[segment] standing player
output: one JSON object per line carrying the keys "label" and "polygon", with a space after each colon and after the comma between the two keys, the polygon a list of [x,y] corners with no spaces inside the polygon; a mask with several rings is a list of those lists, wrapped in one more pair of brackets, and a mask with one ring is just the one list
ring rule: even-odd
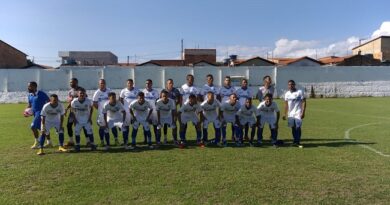
{"label": "standing player", "polygon": [[207,100],[207,94],[208,92],[212,92],[214,95],[216,99],[220,100],[219,90],[218,88],[214,86],[213,81],[213,75],[209,74],[206,77],[207,83],[204,85],[202,90],[201,91],[202,100],[204,101]]}
{"label": "standing player", "polygon": [[[34,143],[31,148],[35,149],[39,148],[39,141],[38,139],[39,135],[39,131],[41,128],[41,111],[43,107],[49,100],[49,98],[45,92],[36,89],[38,86],[36,82],[33,81],[28,83],[28,93],[29,91],[28,99],[28,104],[27,108],[31,108],[32,110],[33,116],[33,120],[31,124],[31,129],[33,133],[35,139]],[[49,146],[53,146],[48,137],[48,141],[47,145]]]}
{"label": "standing player", "polygon": [[[104,121],[104,117],[103,112],[102,114],[104,104],[108,101],[108,94],[110,91],[110,89],[106,87],[106,82],[104,79],[100,79],[99,82],[99,89],[95,91],[95,92],[92,99],[94,108],[98,110],[97,119],[97,123],[99,127],[99,135],[101,143],[102,148],[104,145],[104,138],[109,136],[108,130],[106,129],[106,125]],[[118,143],[116,140],[116,144]]]}
{"label": "standing player", "polygon": [[139,126],[142,125],[143,127],[144,132],[144,136],[147,140],[150,149],[153,149],[151,138],[151,134],[149,124],[148,122],[152,114],[153,110],[153,109],[149,103],[149,102],[145,101],[145,97],[143,92],[139,92],[137,100],[132,102],[129,107],[132,118],[134,120],[132,134],[132,143],[130,147],[130,149],[134,149],[136,146],[136,138]]}
{"label": "standing player", "polygon": [[[67,113],[71,108],[71,103],[73,100],[74,99],[78,97],[78,91],[80,87],[78,85],[78,79],[76,78],[72,78],[69,83],[71,88],[68,92],[68,96],[67,101],[68,101],[68,105],[65,110],[65,117]],[[73,130],[72,128],[75,123],[75,117],[73,112],[70,112],[68,118],[66,126],[67,128],[69,140],[65,146],[65,147],[69,147],[74,146],[73,134]],[[87,147],[89,144],[89,139],[87,131],[85,128],[83,128],[87,143]]]}
{"label": "standing player", "polygon": [[50,94],[50,102],[45,104],[42,109],[41,114],[41,123],[42,123],[41,127],[40,148],[37,154],[40,155],[44,155],[43,146],[46,136],[50,136],[50,130],[51,128],[55,128],[59,136],[59,149],[57,149],[61,152],[66,152],[67,150],[63,147],[64,139],[63,126],[63,122],[65,111],[63,105],[59,102],[58,97],[56,94],[52,94],[51,96]]}
{"label": "standing player", "polygon": [[71,103],[71,113],[74,117],[75,129],[75,136],[76,140],[75,151],[80,151],[80,134],[82,128],[86,133],[86,135],[89,139],[91,150],[96,150],[96,146],[94,143],[94,138],[92,128],[92,122],[93,104],[91,100],[86,97],[86,90],[83,88],[79,87],[78,90],[77,98],[74,98],[72,102]]}
{"label": "standing player", "polygon": [[197,102],[197,98],[194,94],[190,94],[188,98],[188,102],[187,100],[178,111],[178,120],[180,124],[180,136],[181,142],[180,146],[183,147],[186,145],[186,138],[187,124],[188,122],[192,122],[195,127],[196,131],[197,144],[201,146],[202,146],[201,141],[201,127],[198,115],[201,110],[200,106]]}
{"label": "standing player", "polygon": [[260,103],[262,101],[266,94],[271,94],[273,96],[275,88],[272,85],[272,80],[270,76],[268,75],[267,75],[263,77],[263,86],[260,87],[256,95],[257,99],[259,99]]}
{"label": "standing player", "polygon": [[231,85],[231,80],[230,76],[225,76],[224,85],[224,86],[220,88],[220,92],[221,102],[222,103],[229,101],[231,94],[235,93],[236,91],[236,89],[232,86]]}
{"label": "standing player", "polygon": [[[181,95],[179,89],[178,89],[174,87],[174,83],[172,79],[168,79],[166,83],[166,88],[163,90],[166,90],[168,93],[168,97],[173,100],[174,100],[175,104],[175,108],[176,106],[181,104]],[[174,125],[172,128],[172,134],[175,142],[176,140],[177,142],[177,130],[176,121],[175,119],[173,123]],[[166,125],[164,125],[164,144],[167,144],[167,130],[168,126]]]}
{"label": "standing player", "polygon": [[288,120],[288,126],[291,127],[292,131],[293,139],[293,146],[297,146],[301,148],[304,147],[300,144],[301,136],[301,132],[302,120],[305,116],[306,104],[306,99],[305,99],[303,91],[301,90],[296,89],[295,85],[296,85],[294,80],[289,80],[288,83],[288,90],[285,95],[284,98],[285,103],[283,120]]}
{"label": "standing player", "polygon": [[[242,79],[241,84],[241,86],[236,92],[238,98],[241,106],[244,105],[245,105],[247,99],[250,98],[252,99],[253,95],[252,91],[251,90],[248,86],[248,80],[246,79]],[[245,127],[245,140],[249,140],[248,135],[249,128],[247,124]]]}
{"label": "standing player", "polygon": [[[114,136],[115,141],[119,144],[118,139],[118,132],[117,128],[121,129],[122,130],[122,134],[124,141],[124,147],[127,151],[128,147],[127,145],[128,143],[128,132],[124,125],[124,123],[126,119],[126,112],[121,102],[118,102],[116,98],[116,94],[113,92],[108,93],[109,101],[105,103],[103,107],[104,122],[106,126],[107,132],[108,134],[110,129],[111,131]],[[109,134],[107,135],[106,136],[106,150],[108,150],[110,145],[110,138]]]}
{"label": "standing player", "polygon": [[[271,142],[275,148],[276,146],[277,148],[277,132],[280,115],[280,112],[278,107],[276,103],[274,102],[273,101],[272,94],[268,93],[264,96],[264,101],[259,104],[257,108],[258,112],[258,122],[260,122],[257,134],[257,143],[260,147],[261,146],[263,137],[262,134],[265,123],[268,123],[271,133]],[[251,138],[251,143],[253,143],[253,138]]]}
{"label": "standing player", "polygon": [[241,107],[238,101],[237,100],[237,95],[233,92],[230,96],[229,101],[223,102],[221,106],[222,125],[222,142],[225,147],[227,145],[226,140],[226,128],[228,123],[231,123],[232,130],[232,134],[235,134],[237,129],[238,129],[236,122],[236,117],[235,119],[236,114],[239,110]]}
{"label": "standing player", "polygon": [[[134,87],[134,83],[132,79],[129,79],[125,82],[127,82],[127,87],[121,90],[120,95],[120,100],[124,107],[126,112],[126,119],[124,123],[124,125],[128,132],[126,133],[128,134],[130,130],[131,118],[130,112],[129,111],[129,107],[131,103],[137,99],[137,95],[138,95],[139,91],[138,89]],[[125,137],[128,138],[128,137],[129,136]]]}
{"label": "standing player", "polygon": [[200,90],[196,87],[194,85],[194,77],[192,74],[188,74],[186,77],[187,83],[182,85],[181,88],[180,94],[182,95],[181,106],[189,99],[189,95],[193,94],[194,95],[199,99],[200,94]]}
{"label": "standing player", "polygon": [[245,105],[241,106],[240,110],[237,112],[236,117],[237,125],[239,126],[237,135],[236,142],[237,146],[241,146],[241,143],[243,143],[242,134],[243,136],[243,130],[242,132],[243,127],[247,127],[245,126],[251,127],[251,139],[253,139],[255,134],[256,128],[256,115],[257,111],[255,106],[252,105],[252,98],[247,98],[245,102]]}
{"label": "standing player", "polygon": [[[236,92],[236,89],[232,86],[231,85],[231,77],[229,76],[225,76],[224,84],[225,85],[220,88],[220,93],[221,103],[225,103],[225,102],[229,101],[231,95]],[[234,120],[232,126],[231,125],[232,136],[232,140],[235,141],[235,133],[233,124],[234,124]],[[222,132],[224,132],[224,127],[222,127]],[[237,101],[237,94],[236,96],[235,94],[235,96]],[[225,135],[226,133],[226,126],[225,128]],[[225,136],[226,138],[226,135]]]}
{"label": "standing player", "polygon": [[[158,129],[157,125],[158,125],[157,119],[156,102],[159,98],[159,92],[155,89],[153,89],[153,83],[151,79],[147,79],[146,82],[146,86],[144,90],[143,91],[145,95],[145,100],[151,105],[153,112],[151,118],[149,119],[149,123],[153,125],[153,129],[156,141],[156,144],[159,145],[161,136],[160,137]],[[147,142],[146,137],[144,140],[145,144]]]}
{"label": "standing player", "polygon": [[201,108],[202,112],[200,112],[200,115],[201,121],[203,125],[203,144],[207,145],[208,141],[208,127],[210,123],[212,123],[214,127],[215,133],[215,139],[214,143],[217,144],[219,143],[221,136],[221,122],[220,120],[221,118],[219,110],[221,105],[219,101],[215,99],[215,95],[212,91],[208,91],[206,97],[205,95],[206,100],[202,103],[201,104]]}
{"label": "standing player", "polygon": [[[173,129],[176,129],[175,117],[176,115],[176,105],[175,101],[169,98],[168,97],[168,92],[164,89],[161,93],[161,98],[156,102],[156,106],[158,121],[158,126],[162,127],[167,126],[171,128],[173,128],[172,129],[174,144],[178,144],[177,140],[177,136],[173,131]],[[158,135],[161,136],[161,129],[158,129]],[[164,138],[164,143],[166,143],[165,140]]]}

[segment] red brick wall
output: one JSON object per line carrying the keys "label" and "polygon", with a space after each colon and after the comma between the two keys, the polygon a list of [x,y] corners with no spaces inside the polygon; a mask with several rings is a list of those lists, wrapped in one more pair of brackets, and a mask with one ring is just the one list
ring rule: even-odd
{"label": "red brick wall", "polygon": [[19,51],[0,41],[0,68],[19,68],[26,67],[27,65],[27,61],[26,56]]}

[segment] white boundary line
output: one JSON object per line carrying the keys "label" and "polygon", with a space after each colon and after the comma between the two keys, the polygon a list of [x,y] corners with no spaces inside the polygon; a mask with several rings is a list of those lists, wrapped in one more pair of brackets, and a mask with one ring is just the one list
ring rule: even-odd
{"label": "white boundary line", "polygon": [[[368,124],[364,124],[360,125],[350,128],[347,130],[345,132],[344,138],[347,140],[351,140],[350,137],[350,132],[355,129],[367,126],[378,124],[383,124],[381,123],[366,123]],[[390,154],[385,154],[367,145],[361,144],[358,145],[373,152],[381,156],[386,157],[390,157]]]}

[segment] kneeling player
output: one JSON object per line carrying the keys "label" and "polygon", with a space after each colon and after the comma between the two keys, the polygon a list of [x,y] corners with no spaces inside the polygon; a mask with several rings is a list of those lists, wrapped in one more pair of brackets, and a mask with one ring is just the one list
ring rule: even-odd
{"label": "kneeling player", "polygon": [[73,114],[75,123],[75,132],[76,142],[75,151],[80,151],[80,133],[82,128],[85,131],[90,143],[91,149],[92,150],[96,150],[96,146],[94,143],[94,138],[92,128],[92,119],[91,121],[93,110],[93,102],[89,99],[86,96],[86,92],[84,88],[79,88],[77,92],[78,92],[78,98],[73,99],[71,103],[71,110]]}
{"label": "kneeling player", "polygon": [[172,128],[172,131],[173,139],[175,144],[177,144],[177,137],[176,132],[173,131],[176,127],[176,122],[175,118],[176,114],[176,106],[175,101],[169,98],[168,97],[168,91],[164,90],[161,93],[161,97],[156,103],[157,115],[159,128],[158,131],[158,135],[161,136],[161,129],[165,126]]}
{"label": "kneeling player", "polygon": [[145,96],[143,92],[139,92],[138,95],[137,100],[132,102],[129,107],[130,111],[130,113],[134,122],[133,121],[132,139],[132,143],[130,147],[130,149],[134,149],[136,146],[136,138],[139,126],[142,125],[143,127],[144,132],[144,136],[147,140],[148,145],[150,149],[153,149],[151,138],[151,133],[149,125],[149,120],[152,114],[153,110],[152,106],[148,103],[150,102],[145,101]]}
{"label": "kneeling player", "polygon": [[214,127],[215,131],[215,139],[214,143],[217,144],[219,143],[221,135],[221,123],[220,118],[221,118],[219,110],[220,106],[220,102],[219,101],[215,99],[214,93],[210,90],[207,94],[206,100],[202,103],[201,104],[201,108],[202,112],[200,113],[201,119],[202,124],[203,122],[203,143],[207,145],[208,139],[208,127],[210,123],[212,123]]}
{"label": "kneeling player", "polygon": [[41,129],[41,136],[39,141],[40,143],[40,148],[37,154],[39,155],[43,155],[44,154],[43,147],[45,139],[46,136],[50,136],[50,130],[51,128],[55,128],[59,136],[59,150],[60,152],[64,152],[68,151],[63,147],[64,140],[63,125],[63,121],[65,112],[64,108],[62,104],[58,102],[58,97],[56,94],[52,94],[51,96],[50,94],[50,102],[45,104],[42,109],[41,114],[41,124],[42,122]]}
{"label": "kneeling player", "polygon": [[200,122],[198,118],[198,114],[201,110],[199,104],[197,104],[197,98],[194,94],[190,94],[188,100],[182,106],[178,111],[178,118],[180,125],[180,132],[181,146],[185,146],[186,142],[186,136],[187,124],[188,122],[192,122],[195,127],[196,131],[197,144],[201,146],[203,146],[203,144],[201,144],[201,127]]}
{"label": "kneeling player", "polygon": [[222,142],[225,147],[227,145],[226,140],[226,132],[227,124],[230,123],[232,127],[232,135],[234,136],[238,127],[236,123],[236,119],[235,118],[236,114],[240,108],[240,104],[237,100],[237,95],[234,93],[230,95],[229,100],[222,103],[221,107],[222,125]]}
{"label": "kneeling player", "polygon": [[[116,144],[119,144],[118,139],[118,132],[117,128],[121,129],[124,140],[124,145],[125,149],[127,149],[128,135],[126,127],[123,124],[126,118],[126,113],[122,104],[122,103],[118,102],[116,98],[116,94],[113,92],[108,93],[109,101],[104,104],[103,109],[104,121],[107,129],[111,130],[112,133],[116,142]],[[110,145],[110,136],[106,134],[106,150],[108,150]]]}
{"label": "kneeling player", "polygon": [[[257,108],[258,112],[258,122],[261,122],[260,123],[257,134],[257,144],[260,145],[262,144],[263,135],[262,137],[263,129],[265,124],[268,123],[271,133],[271,142],[276,148],[277,144],[276,145],[277,137],[277,132],[280,115],[280,112],[276,103],[274,102],[273,101],[272,94],[269,93],[264,96],[264,101],[259,104]],[[253,140],[251,137],[251,144]]]}
{"label": "kneeling player", "polygon": [[236,130],[238,131],[236,136],[237,136],[236,142],[237,146],[241,146],[241,143],[243,143],[243,128],[247,126],[252,128],[251,129],[251,139],[253,139],[255,134],[256,128],[256,107],[252,105],[252,99],[248,97],[245,101],[245,104],[241,106],[240,110],[237,112],[236,117],[237,125],[240,127]]}

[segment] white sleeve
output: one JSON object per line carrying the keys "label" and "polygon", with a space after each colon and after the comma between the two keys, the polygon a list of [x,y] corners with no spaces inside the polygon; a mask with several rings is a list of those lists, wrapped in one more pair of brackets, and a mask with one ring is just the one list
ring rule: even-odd
{"label": "white sleeve", "polygon": [[98,102],[99,100],[99,96],[98,95],[99,91],[96,91],[93,96],[92,101],[94,102]]}

